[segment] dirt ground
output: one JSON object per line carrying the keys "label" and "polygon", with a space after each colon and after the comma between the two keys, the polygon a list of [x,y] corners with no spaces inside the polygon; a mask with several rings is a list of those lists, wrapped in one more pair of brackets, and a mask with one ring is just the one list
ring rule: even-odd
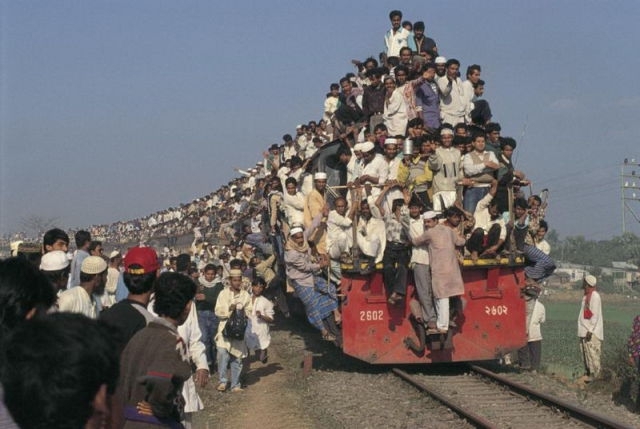
{"label": "dirt ground", "polygon": [[284,361],[278,353],[278,347],[271,347],[269,351],[269,359],[266,364],[256,361],[251,362],[246,378],[246,386],[242,392],[233,393],[229,392],[220,393],[215,390],[217,384],[217,374],[213,375],[208,386],[199,392],[205,405],[205,410],[197,414],[193,424],[195,429],[232,428],[252,428],[267,429],[290,428],[315,428],[314,424],[303,411],[304,408],[302,398],[294,387],[294,380],[300,376],[298,367],[292,368],[289,363]]}

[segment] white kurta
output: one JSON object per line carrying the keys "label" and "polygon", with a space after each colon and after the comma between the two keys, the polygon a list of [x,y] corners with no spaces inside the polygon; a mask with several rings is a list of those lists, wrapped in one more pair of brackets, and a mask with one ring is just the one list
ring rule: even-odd
{"label": "white kurta", "polygon": [[247,356],[247,347],[244,340],[226,339],[222,333],[229,317],[232,313],[229,309],[232,304],[241,304],[244,310],[247,315],[252,312],[252,304],[250,294],[244,290],[234,293],[228,286],[220,292],[216,303],[215,314],[220,320],[217,334],[215,338],[216,347],[226,349],[232,356],[243,358]]}
{"label": "white kurta", "polygon": [[348,252],[353,245],[352,220],[348,217],[339,215],[335,210],[331,210],[328,216],[327,223],[327,238],[326,243],[328,253],[331,259],[338,259],[343,252]]}
{"label": "white kurta", "polygon": [[604,341],[603,328],[603,320],[601,298],[597,291],[593,291],[590,300],[589,307],[593,315],[588,319],[584,317],[585,302],[586,296],[583,296],[580,311],[578,318],[578,326],[577,335],[582,338],[586,336],[587,332],[590,332],[600,340]]}
{"label": "white kurta", "polygon": [[406,130],[408,119],[406,102],[403,95],[400,90],[396,88],[389,99],[385,100],[383,118],[384,124],[387,128],[389,136],[404,135],[406,134]]}
{"label": "white kurta", "polygon": [[258,350],[263,350],[269,347],[271,339],[268,323],[257,316],[257,312],[259,312],[263,315],[273,319],[274,315],[274,308],[273,303],[263,296],[257,296],[253,302],[252,310],[248,317],[248,323],[245,335],[245,341],[248,349],[253,351]]}
{"label": "white kurta", "polygon": [[69,312],[82,314],[90,318],[95,319],[97,318],[97,313],[96,304],[83,287],[79,286],[75,286],[61,293],[58,298],[58,308],[60,312]]}

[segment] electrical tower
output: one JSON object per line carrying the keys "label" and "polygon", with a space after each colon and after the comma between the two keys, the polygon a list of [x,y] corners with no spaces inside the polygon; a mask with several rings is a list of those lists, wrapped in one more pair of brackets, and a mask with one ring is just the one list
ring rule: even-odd
{"label": "electrical tower", "polygon": [[635,220],[636,222],[640,223],[640,217],[633,208],[633,205],[640,201],[640,172],[636,171],[640,165],[640,164],[636,158],[629,159],[625,158],[621,167],[622,221],[622,234],[626,233],[626,213],[629,212]]}

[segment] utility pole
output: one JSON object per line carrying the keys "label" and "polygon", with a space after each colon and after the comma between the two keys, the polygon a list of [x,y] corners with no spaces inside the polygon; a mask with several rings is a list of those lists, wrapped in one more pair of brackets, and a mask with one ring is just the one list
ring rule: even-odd
{"label": "utility pole", "polygon": [[640,167],[640,163],[634,158],[631,159],[625,158],[621,167],[621,187],[622,219],[622,234],[626,233],[626,217],[625,215],[628,210],[636,221],[640,224],[640,217],[632,208],[628,203],[632,201],[640,201],[640,174],[637,175],[636,168]]}

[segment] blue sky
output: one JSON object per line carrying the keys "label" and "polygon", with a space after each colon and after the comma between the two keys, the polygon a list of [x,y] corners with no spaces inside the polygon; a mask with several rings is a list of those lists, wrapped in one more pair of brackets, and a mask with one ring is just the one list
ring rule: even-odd
{"label": "blue sky", "polygon": [[[463,66],[479,63],[495,119],[502,124],[504,134],[517,138],[516,164],[532,178],[534,191],[550,188],[549,224],[563,236],[580,234],[592,239],[621,234],[620,166],[624,158],[640,160],[636,122],[640,115],[640,87],[634,74],[640,67],[640,57],[636,53],[640,33],[636,21],[640,13],[640,1],[566,1],[418,2],[305,1],[235,2],[186,1],[0,1],[0,234],[21,229],[21,219],[34,215],[59,218],[62,227],[83,226],[137,217],[205,195],[234,177],[233,167],[253,166],[263,150],[301,122],[319,118],[329,84],[353,69],[349,60],[379,54],[390,9],[399,8],[410,21],[423,20],[445,57],[459,59]],[[629,214],[627,229],[640,233],[638,225]],[[630,202],[631,207],[640,215],[640,203]]]}

